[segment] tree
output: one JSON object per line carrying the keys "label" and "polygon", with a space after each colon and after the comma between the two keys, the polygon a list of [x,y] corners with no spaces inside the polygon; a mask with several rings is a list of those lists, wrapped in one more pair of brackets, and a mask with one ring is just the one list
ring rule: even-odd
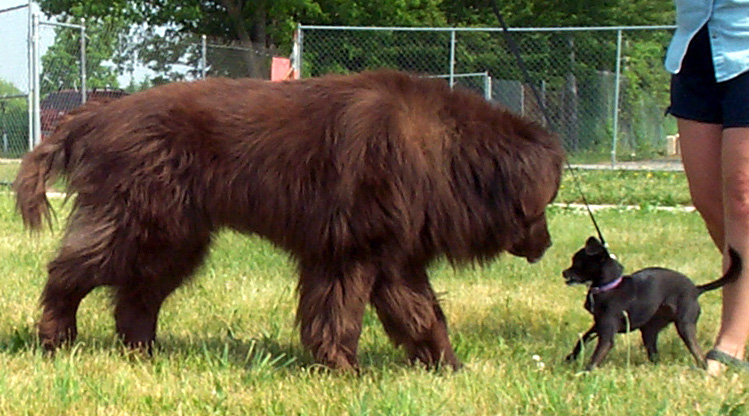
{"label": "tree", "polygon": [[9,82],[0,79],[0,154],[6,157],[17,157],[25,152],[28,147],[28,117],[27,100],[24,95],[16,86]]}
{"label": "tree", "polygon": [[[82,81],[81,62],[81,30],[65,27],[55,27],[55,43],[49,47],[42,57],[41,90],[42,94],[67,88],[80,89]],[[121,28],[123,23],[111,18],[102,18],[100,25],[87,25],[86,40],[86,83],[87,89],[118,87],[117,70],[113,65],[106,65],[105,62],[114,58],[118,32],[111,27]]]}
{"label": "tree", "polygon": [[[271,55],[289,55],[296,23],[362,26],[466,26],[497,27],[498,23],[488,0],[203,0],[40,0],[44,12],[69,18],[85,17],[94,23],[112,17],[131,27],[126,41],[110,49],[120,71],[126,71],[136,63],[148,66],[160,75],[145,83],[151,85],[197,76],[201,54],[199,35],[206,34],[209,44],[220,45],[208,49],[209,75],[218,76],[268,78]],[[575,148],[588,146],[611,134],[608,119],[590,114],[602,114],[607,86],[603,79],[615,70],[616,42],[609,37],[570,32],[565,34],[553,33],[513,34],[529,70],[531,83],[545,87],[554,130],[563,132]],[[348,72],[377,67],[391,67],[429,73],[447,73],[449,60],[445,45],[450,43],[446,37],[421,38],[399,32],[353,32],[336,32],[335,37],[311,39],[323,33],[308,34],[304,44],[319,44],[319,50],[304,47],[303,75],[310,76],[331,72]],[[496,0],[507,23],[511,27],[603,26],[669,24],[674,20],[674,5],[658,0]],[[525,81],[502,35],[497,33],[461,33],[455,53],[458,58],[456,72],[490,72],[494,78]],[[636,47],[628,48],[625,56],[633,72],[621,99],[634,108],[654,85],[663,85],[664,70],[654,70],[639,62],[652,58],[665,47],[662,34],[644,34]],[[572,123],[569,129],[558,129],[557,122]]]}
{"label": "tree", "polygon": [[[382,25],[425,25],[440,26],[446,23],[439,7],[440,0],[384,0],[373,2],[364,0],[344,2],[333,0],[215,0],[209,1],[187,0],[124,1],[86,0],[42,0],[39,4],[45,13],[72,18],[84,17],[96,20],[114,16],[134,25],[145,23],[147,26],[135,26],[135,35],[140,41],[120,48],[127,52],[117,60],[121,63],[135,59],[160,72],[179,61],[197,68],[198,42],[196,34],[205,34],[210,42],[232,47],[243,52],[244,76],[267,77],[269,57],[276,54],[288,55],[291,49],[293,31],[298,21],[311,24]],[[210,68],[221,76],[237,68]],[[180,77],[172,72],[168,78]]]}

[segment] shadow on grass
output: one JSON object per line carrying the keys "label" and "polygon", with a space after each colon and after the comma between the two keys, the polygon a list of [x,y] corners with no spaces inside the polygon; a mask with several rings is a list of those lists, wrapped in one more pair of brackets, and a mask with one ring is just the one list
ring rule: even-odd
{"label": "shadow on grass", "polygon": [[33,352],[39,348],[38,339],[36,332],[36,328],[25,323],[12,323],[12,324],[0,331],[0,353],[17,354],[28,351]]}
{"label": "shadow on grass", "polygon": [[[331,370],[314,362],[310,353],[299,343],[281,342],[270,336],[263,336],[239,339],[231,335],[192,338],[164,334],[158,337],[151,355],[126,348],[114,334],[80,334],[72,346],[63,346],[58,350],[60,356],[67,356],[74,353],[88,355],[107,354],[121,354],[123,359],[150,360],[164,359],[168,361],[193,362],[197,365],[215,368],[233,368],[249,371],[276,371],[283,370],[292,372],[327,371]],[[24,322],[13,322],[0,332],[0,354],[18,355],[26,353],[49,355],[40,345],[35,325],[29,325]],[[375,343],[359,349],[360,374],[367,373],[369,369],[394,368],[405,368],[414,366],[406,359],[404,351],[387,343]]]}

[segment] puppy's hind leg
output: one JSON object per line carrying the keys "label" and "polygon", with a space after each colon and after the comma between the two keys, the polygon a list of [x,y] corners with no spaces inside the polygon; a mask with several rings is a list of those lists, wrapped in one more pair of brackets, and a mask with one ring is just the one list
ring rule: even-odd
{"label": "puppy's hind leg", "polygon": [[660,331],[670,323],[670,320],[664,319],[654,318],[640,329],[643,342],[647,352],[649,360],[654,363],[658,361],[657,339]]}
{"label": "puppy's hind leg", "polygon": [[[699,366],[705,368],[705,357],[702,353],[702,349],[697,341],[697,320],[679,318],[676,322],[676,330],[681,338],[684,342]],[[697,314],[699,314],[698,310]]]}

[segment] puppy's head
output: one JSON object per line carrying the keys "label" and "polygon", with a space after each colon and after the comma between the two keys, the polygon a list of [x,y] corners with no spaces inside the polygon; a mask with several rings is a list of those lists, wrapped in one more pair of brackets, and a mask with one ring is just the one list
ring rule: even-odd
{"label": "puppy's head", "polygon": [[605,247],[599,240],[594,237],[589,237],[584,247],[574,254],[572,261],[572,265],[563,272],[566,284],[570,285],[577,284],[590,284],[594,285],[600,282],[608,282],[615,279],[620,276],[623,270],[622,265],[613,258]]}

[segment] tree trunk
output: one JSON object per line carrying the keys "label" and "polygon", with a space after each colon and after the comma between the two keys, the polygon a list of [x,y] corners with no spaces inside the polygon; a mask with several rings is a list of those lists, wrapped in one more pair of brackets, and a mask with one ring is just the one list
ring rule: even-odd
{"label": "tree trunk", "polygon": [[[239,39],[242,48],[246,49],[242,55],[247,69],[247,76],[254,78],[267,78],[262,70],[262,63],[258,56],[256,50],[264,50],[265,39],[253,39],[248,30],[243,15],[243,10],[246,4],[243,0],[221,0],[225,7]],[[263,33],[265,33],[266,2],[262,1],[257,3],[254,17],[253,18],[253,24],[257,25],[258,16],[262,16]]]}

